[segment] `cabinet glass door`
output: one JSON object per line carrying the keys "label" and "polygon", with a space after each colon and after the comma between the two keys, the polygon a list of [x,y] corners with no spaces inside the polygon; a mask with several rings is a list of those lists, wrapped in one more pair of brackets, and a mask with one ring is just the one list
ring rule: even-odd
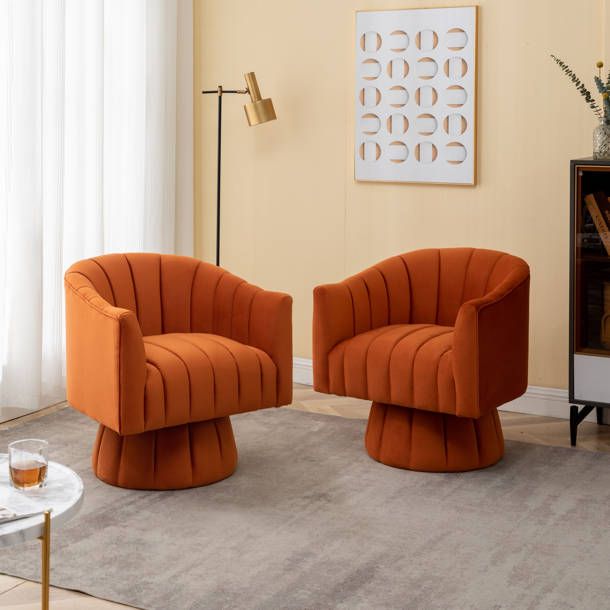
{"label": "cabinet glass door", "polygon": [[576,166],[576,184],[574,206],[574,242],[573,263],[574,275],[573,280],[574,352],[584,354],[610,355],[610,167]]}

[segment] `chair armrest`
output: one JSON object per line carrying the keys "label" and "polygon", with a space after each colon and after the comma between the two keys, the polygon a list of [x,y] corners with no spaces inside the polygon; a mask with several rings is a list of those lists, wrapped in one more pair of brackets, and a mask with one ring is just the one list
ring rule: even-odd
{"label": "chair armrest", "polygon": [[530,279],[527,265],[515,269],[499,286],[485,296],[465,302],[460,308],[457,316],[454,335],[454,371],[456,387],[456,415],[468,417],[480,417],[490,410],[518,397],[526,391],[528,379],[529,290]]}
{"label": "chair armrest", "polygon": [[249,316],[249,334],[247,343],[262,350],[270,356],[277,369],[277,406],[291,404],[292,398],[292,297],[284,293],[269,291],[258,288],[255,293],[250,303]]}
{"label": "chair armrest", "polygon": [[146,365],[142,333],[135,314],[129,310],[113,306],[103,299],[84,276],[76,272],[65,274],[66,316],[66,368],[67,400],[71,405],[119,434],[138,433],[144,431],[144,392],[146,377]]}
{"label": "chair armrest", "polygon": [[348,286],[345,282],[317,286],[314,290],[313,297],[313,363],[314,385],[315,390],[326,393],[330,391],[328,356],[331,350],[339,343],[354,336],[355,332],[353,298]]}

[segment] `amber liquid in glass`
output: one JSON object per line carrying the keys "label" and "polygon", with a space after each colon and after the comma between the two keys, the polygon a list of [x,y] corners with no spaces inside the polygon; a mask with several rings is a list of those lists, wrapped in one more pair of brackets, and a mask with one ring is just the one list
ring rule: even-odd
{"label": "amber liquid in glass", "polygon": [[47,464],[33,460],[10,465],[10,475],[14,486],[23,489],[41,485],[45,481],[47,470]]}

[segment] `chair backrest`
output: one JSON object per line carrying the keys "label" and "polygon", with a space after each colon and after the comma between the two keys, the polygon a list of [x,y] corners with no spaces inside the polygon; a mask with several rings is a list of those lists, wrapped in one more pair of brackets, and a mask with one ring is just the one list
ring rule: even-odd
{"label": "chair backrest", "polygon": [[[243,280],[220,268],[191,257],[145,253],[111,254],[80,261],[71,266],[66,273],[66,277],[76,274],[87,280],[100,296],[112,305],[134,311],[144,335],[153,335],[176,332],[208,332],[228,335],[225,326],[232,324],[232,305],[242,292],[238,287],[247,285]],[[222,308],[215,306],[220,300],[225,304]]]}
{"label": "chair backrest", "polygon": [[354,299],[356,327],[373,328],[389,324],[410,323],[426,323],[453,326],[461,305],[469,300],[483,296],[493,290],[515,273],[521,274],[528,271],[527,263],[519,258],[502,252],[484,249],[464,248],[446,248],[418,250],[389,258],[360,273],[345,280],[352,293],[366,291],[369,298],[363,302],[369,303],[370,307],[357,306],[363,299]]}

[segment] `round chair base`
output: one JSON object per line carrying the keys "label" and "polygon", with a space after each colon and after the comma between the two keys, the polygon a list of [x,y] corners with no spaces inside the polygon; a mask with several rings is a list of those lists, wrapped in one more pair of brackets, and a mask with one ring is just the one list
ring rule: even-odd
{"label": "round chair base", "polygon": [[159,490],[181,489],[206,485],[226,478],[234,472],[237,464],[237,452],[229,416],[218,419],[182,425],[134,435],[122,436],[100,424],[92,458],[93,471],[99,479],[112,485],[132,489]]}
{"label": "round chair base", "polygon": [[502,458],[504,451],[504,442],[498,414],[496,409],[478,419],[473,419],[373,402],[370,413],[365,438],[365,444],[367,451],[372,458],[387,465],[412,470],[432,472],[459,472],[483,468],[494,464]]}

